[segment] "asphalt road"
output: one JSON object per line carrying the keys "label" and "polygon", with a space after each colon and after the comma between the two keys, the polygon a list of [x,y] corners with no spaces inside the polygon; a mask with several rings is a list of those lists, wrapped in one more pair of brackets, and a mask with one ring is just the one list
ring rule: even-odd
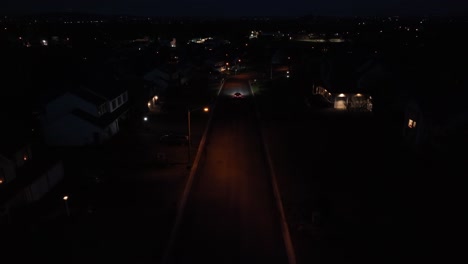
{"label": "asphalt road", "polygon": [[[258,126],[253,99],[247,82],[240,79],[228,79],[220,93],[203,154],[185,207],[181,224],[176,233],[176,238],[167,261],[169,263],[288,263],[280,222],[280,217],[275,200]],[[234,92],[242,92],[244,98],[232,98]]]}

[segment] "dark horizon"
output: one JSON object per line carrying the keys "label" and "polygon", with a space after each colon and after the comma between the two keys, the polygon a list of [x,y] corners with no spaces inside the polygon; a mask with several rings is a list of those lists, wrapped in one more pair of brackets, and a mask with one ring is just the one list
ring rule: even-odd
{"label": "dark horizon", "polygon": [[30,12],[16,13],[15,12],[5,13],[0,13],[0,17],[5,19],[12,18],[39,17],[46,18],[51,18],[59,16],[79,17],[80,16],[98,17],[109,18],[115,18],[120,17],[140,19],[174,19],[178,20],[191,19],[216,20],[233,20],[256,19],[277,19],[281,20],[302,19],[308,19],[312,18],[323,19],[369,19],[390,18],[388,17],[403,19],[419,19],[423,18],[432,19],[467,19],[468,22],[468,14],[452,14],[442,15],[438,14],[426,15],[393,15],[389,14],[375,15],[330,15],[316,14],[294,15],[256,15],[234,16],[223,16],[189,15],[143,15],[123,13],[107,14],[106,13],[79,11],[38,11],[34,12]]}
{"label": "dark horizon", "polygon": [[377,2],[366,0],[360,0],[351,2],[344,0],[317,1],[305,3],[300,1],[293,0],[286,3],[282,2],[270,2],[241,0],[230,3],[208,0],[201,2],[192,2],[184,0],[177,0],[162,2],[154,2],[147,0],[138,0],[130,2],[123,0],[113,1],[112,3],[104,2],[97,3],[93,1],[69,1],[65,2],[53,0],[38,3],[30,0],[20,0],[13,2],[0,4],[0,8],[4,14],[14,15],[52,13],[83,13],[101,15],[117,15],[151,17],[224,17],[228,18],[247,17],[299,17],[310,16],[343,17],[402,16],[400,17],[449,16],[465,16],[468,12],[468,3],[454,0],[450,1],[434,0],[425,1],[419,0],[389,0]]}

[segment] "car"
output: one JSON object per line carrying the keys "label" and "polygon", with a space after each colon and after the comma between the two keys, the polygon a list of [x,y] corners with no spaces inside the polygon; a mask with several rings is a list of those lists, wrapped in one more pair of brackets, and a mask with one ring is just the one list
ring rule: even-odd
{"label": "car", "polygon": [[187,145],[189,140],[188,135],[170,133],[169,134],[165,134],[160,137],[160,143],[168,145]]}
{"label": "car", "polygon": [[236,98],[243,98],[243,95],[239,92],[237,92],[233,94],[233,97]]}

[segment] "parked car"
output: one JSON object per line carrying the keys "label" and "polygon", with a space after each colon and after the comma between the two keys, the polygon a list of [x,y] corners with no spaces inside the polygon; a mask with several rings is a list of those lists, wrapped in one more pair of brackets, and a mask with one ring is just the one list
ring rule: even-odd
{"label": "parked car", "polygon": [[187,145],[188,143],[188,135],[170,133],[168,134],[162,135],[160,138],[160,143],[168,145]]}

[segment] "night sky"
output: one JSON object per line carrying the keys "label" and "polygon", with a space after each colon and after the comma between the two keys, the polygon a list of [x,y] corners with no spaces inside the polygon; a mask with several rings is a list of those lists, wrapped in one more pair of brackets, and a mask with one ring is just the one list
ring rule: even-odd
{"label": "night sky", "polygon": [[12,14],[65,11],[78,12],[85,12],[103,14],[121,14],[151,16],[225,16],[229,17],[246,16],[299,16],[308,15],[341,16],[406,15],[461,15],[468,14],[468,1],[464,0],[308,0],[227,0],[170,0],[164,1],[156,0],[35,0],[16,0],[12,1],[0,1],[0,14]]}

